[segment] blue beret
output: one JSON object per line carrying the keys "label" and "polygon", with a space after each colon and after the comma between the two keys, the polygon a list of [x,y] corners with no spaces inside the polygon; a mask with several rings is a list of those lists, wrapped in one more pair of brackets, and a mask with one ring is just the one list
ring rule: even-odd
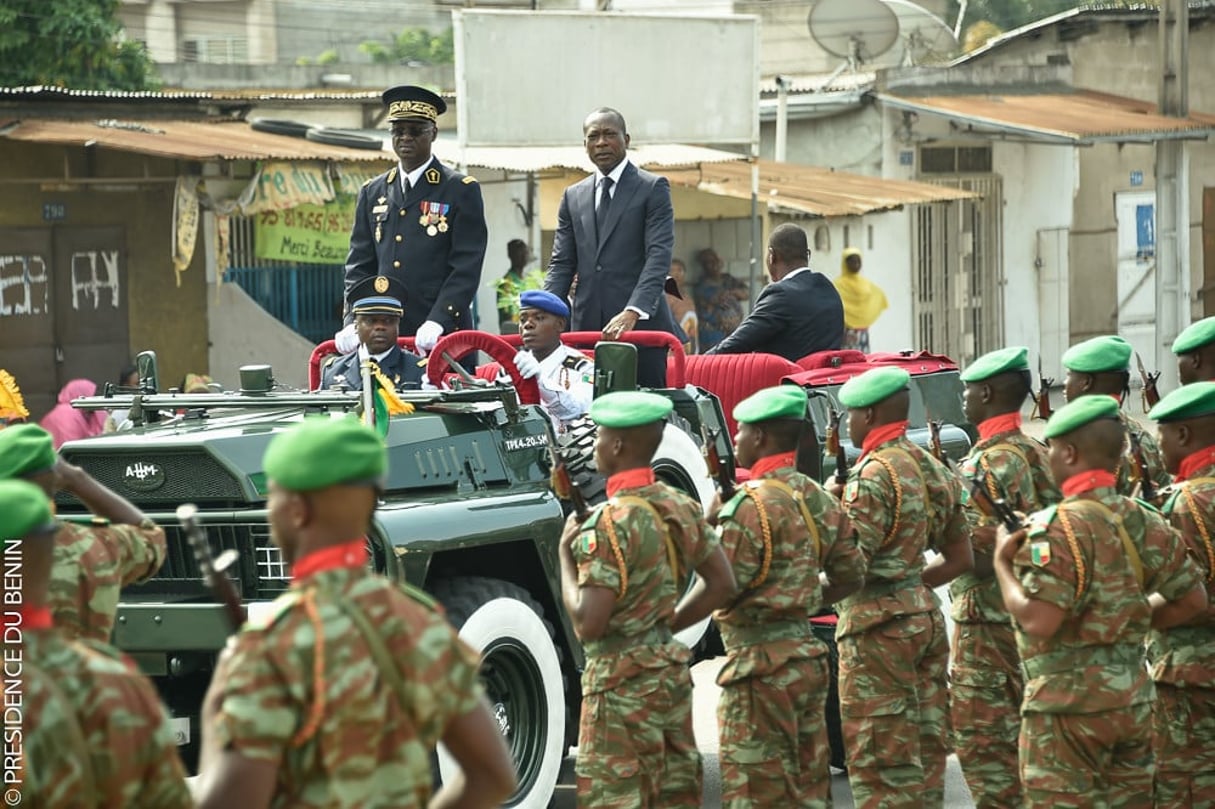
{"label": "blue beret", "polygon": [[570,315],[569,307],[560,297],[548,291],[536,290],[530,290],[520,293],[520,309],[535,308],[568,319]]}

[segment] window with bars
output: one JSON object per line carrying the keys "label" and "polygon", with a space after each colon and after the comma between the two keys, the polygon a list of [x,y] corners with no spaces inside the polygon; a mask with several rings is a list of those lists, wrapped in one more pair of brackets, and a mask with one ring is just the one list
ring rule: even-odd
{"label": "window with bars", "polygon": [[992,151],[990,146],[928,146],[920,148],[920,173],[925,174],[985,174],[992,172]]}
{"label": "window with bars", "polygon": [[182,40],[180,56],[181,61],[189,63],[237,64],[249,63],[247,39],[242,37],[192,37]]}

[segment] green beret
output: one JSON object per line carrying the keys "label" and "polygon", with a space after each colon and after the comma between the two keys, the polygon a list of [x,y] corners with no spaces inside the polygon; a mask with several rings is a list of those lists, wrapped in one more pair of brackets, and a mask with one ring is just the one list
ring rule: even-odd
{"label": "green beret", "polygon": [[1185,328],[1178,336],[1172,345],[1171,349],[1174,354],[1179,355],[1193,352],[1215,341],[1215,315],[1198,321]]}
{"label": "green beret", "polygon": [[1118,419],[1120,409],[1117,401],[1111,396],[1093,394],[1080,397],[1068,403],[1054,412],[1046,425],[1044,434],[1047,439],[1062,436],[1099,419]]}
{"label": "green beret", "polygon": [[663,420],[673,409],[673,404],[670,399],[656,394],[644,392],[615,392],[603,395],[593,401],[589,414],[595,424],[611,428],[628,428],[640,426]]}
{"label": "green beret", "polygon": [[24,480],[2,480],[0,484],[0,514],[4,515],[0,521],[0,537],[5,541],[17,540],[40,534],[51,533],[57,530],[58,526],[53,516],[50,501],[43,489],[36,485]]}
{"label": "green beret", "polygon": [[1215,415],[1215,382],[1204,381],[1182,386],[1172,391],[1161,399],[1150,411],[1149,418],[1159,422],[1170,422]]}
{"label": "green beret", "polygon": [[907,388],[910,381],[910,374],[901,368],[889,367],[879,367],[848,380],[839,390],[838,398],[843,407],[856,408],[868,407],[884,400],[894,394]]}
{"label": "green beret", "polygon": [[740,423],[752,423],[775,419],[804,419],[808,398],[804,389],[797,385],[790,384],[771,387],[761,390],[739,403],[733,410],[733,418]]}
{"label": "green beret", "polygon": [[1122,338],[1116,335],[1109,335],[1089,339],[1069,348],[1062,356],[1062,364],[1068,370],[1084,373],[1118,372],[1128,370],[1133,347]]}
{"label": "green beret", "polygon": [[0,430],[0,480],[28,476],[49,470],[56,464],[57,456],[50,433],[34,423],[16,425]]}
{"label": "green beret", "polygon": [[981,382],[1003,373],[1025,371],[1029,371],[1028,357],[1028,348],[1018,346],[1005,348],[990,352],[974,360],[959,377],[964,383]]}
{"label": "green beret", "polygon": [[388,464],[384,444],[373,429],[352,418],[307,418],[303,423],[280,434],[271,441],[264,455],[263,467],[266,477],[284,488],[294,491],[311,491],[342,484],[355,485],[381,485]]}

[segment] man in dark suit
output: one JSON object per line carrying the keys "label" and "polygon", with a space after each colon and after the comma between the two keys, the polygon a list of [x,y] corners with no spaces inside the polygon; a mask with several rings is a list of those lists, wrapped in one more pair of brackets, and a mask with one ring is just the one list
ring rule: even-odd
{"label": "man in dark suit", "polygon": [[841,298],[831,281],[808,267],[809,250],[805,231],[793,224],[783,224],[774,229],[769,237],[766,264],[772,282],[761,293],[752,311],[736,329],[705,354],[772,353],[793,361],[817,351],[840,349],[843,337],[844,324]]}
{"label": "man in dark suit", "polygon": [[421,386],[423,374],[419,364],[420,358],[415,354],[402,350],[397,343],[400,322],[404,309],[398,296],[405,293],[400,283],[385,276],[375,276],[359,282],[351,292],[357,297],[351,309],[359,345],[357,351],[342,355],[332,355],[325,360],[321,369],[321,388],[342,387],[352,390],[362,390],[361,362],[372,359],[385,376],[397,390],[418,390]]}
{"label": "man in dark suit", "polygon": [[[479,285],[487,242],[487,230],[481,192],[476,180],[442,165],[430,152],[437,133],[437,117],[447,109],[442,98],[420,87],[398,86],[383,93],[399,165],[366,183],[359,193],[345,272],[346,301],[349,306],[354,285],[368,277],[385,276],[401,281],[405,287],[401,334],[415,335],[420,352],[428,353],[443,333],[472,327],[471,305]],[[334,337],[343,354],[358,346],[350,324]],[[353,316],[347,312],[346,323],[351,324]]]}
{"label": "man in dark suit", "polygon": [[[568,297],[572,285],[577,281],[572,304],[572,331],[602,331],[605,340],[615,340],[632,329],[664,331],[686,339],[672,318],[664,293],[664,283],[670,266],[674,236],[674,219],[668,180],[633,166],[626,155],[629,140],[624,119],[615,109],[601,108],[591,113],[584,122],[584,144],[596,172],[564,191],[544,289],[561,297]],[[647,387],[665,387],[665,350],[642,350],[639,354],[638,382]]]}

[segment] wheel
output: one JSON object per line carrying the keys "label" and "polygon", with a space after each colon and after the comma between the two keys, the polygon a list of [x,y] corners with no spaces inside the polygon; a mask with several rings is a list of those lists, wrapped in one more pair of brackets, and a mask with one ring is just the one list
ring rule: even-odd
{"label": "wheel", "polygon": [[[567,748],[565,738],[566,707],[561,666],[552,626],[544,619],[542,607],[522,588],[502,580],[478,577],[464,577],[440,581],[432,589],[432,595],[445,606],[448,619],[458,630],[460,638],[483,655],[481,675],[489,704],[512,754],[519,786],[504,806],[516,809],[541,809],[547,807],[554,791]],[[442,779],[450,778],[459,768],[440,744],[439,769]]]}
{"label": "wheel", "polygon": [[305,134],[306,139],[315,142],[351,148],[380,151],[384,149],[384,142],[382,138],[320,127],[310,127]]}
{"label": "wheel", "polygon": [[250,120],[250,127],[256,131],[301,138],[306,137],[308,131],[314,127],[310,124],[289,120],[262,118],[258,117]]}

